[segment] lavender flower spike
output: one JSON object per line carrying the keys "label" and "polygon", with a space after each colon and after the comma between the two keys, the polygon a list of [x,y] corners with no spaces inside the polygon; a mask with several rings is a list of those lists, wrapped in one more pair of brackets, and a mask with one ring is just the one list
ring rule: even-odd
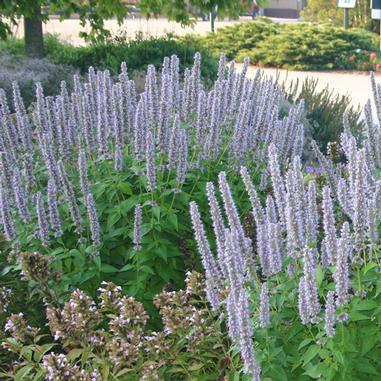
{"label": "lavender flower spike", "polygon": [[142,238],[142,232],[141,228],[142,222],[142,208],[141,204],[137,204],[135,207],[134,229],[133,236],[134,249],[138,252],[141,248]]}
{"label": "lavender flower spike", "polygon": [[2,178],[0,189],[0,199],[1,217],[6,241],[12,241],[16,236],[14,224],[11,212],[9,205],[8,193],[6,188],[4,188],[5,181]]}
{"label": "lavender flower spike", "polygon": [[48,203],[50,222],[51,227],[54,232],[55,230],[55,237],[61,237],[63,233],[62,234],[61,222],[58,208],[57,193],[57,187],[55,182],[53,178],[48,179]]}
{"label": "lavender flower spike", "polygon": [[77,232],[82,232],[81,220],[81,216],[76,200],[74,191],[65,171],[64,167],[62,162],[59,162],[59,167],[58,165],[59,170],[60,178],[63,188],[69,207],[70,214],[73,222],[75,223]]}
{"label": "lavender flower spike", "polygon": [[334,278],[336,286],[335,292],[337,297],[336,302],[337,307],[340,307],[344,305],[348,302],[349,294],[349,275],[348,260],[350,253],[351,248],[350,229],[349,224],[346,220],[342,226],[341,235],[338,245],[338,249],[336,265],[336,269],[334,273]]}
{"label": "lavender flower spike", "polygon": [[216,239],[217,250],[217,254],[220,266],[224,276],[227,278],[228,274],[228,270],[224,262],[224,255],[225,227],[220,208],[216,197],[213,183],[209,182],[206,185],[207,194],[210,211],[213,227],[214,234]]}
{"label": "lavender flower spike", "polygon": [[335,222],[335,218],[333,210],[333,206],[331,196],[331,192],[329,187],[325,186],[322,191],[323,197],[322,205],[323,211],[324,242],[323,242],[326,258],[323,257],[323,266],[330,264],[334,264],[336,260],[337,246],[337,240]]}
{"label": "lavender flower spike", "polygon": [[299,316],[303,325],[307,324],[309,321],[309,316],[306,297],[306,284],[305,279],[306,278],[302,277],[299,282],[298,291],[298,308]]}
{"label": "lavender flower spike", "polygon": [[156,180],[156,169],[154,149],[155,149],[154,144],[154,139],[153,132],[151,131],[147,131],[146,140],[146,173],[148,181],[148,187],[149,191],[153,192],[156,188],[157,187]]}
{"label": "lavender flower spike", "polygon": [[248,297],[245,290],[241,289],[237,306],[238,311],[237,312],[238,317],[237,318],[239,326],[239,342],[241,354],[244,363],[245,373],[252,375],[253,378],[252,381],[260,381],[260,376],[261,370],[256,360],[253,342],[252,340],[253,330],[250,323],[250,317],[249,304]]}
{"label": "lavender flower spike", "polygon": [[88,173],[88,163],[87,159],[86,154],[82,147],[81,148],[79,152],[78,161],[80,185],[83,196],[84,195],[85,201],[86,203],[87,196],[90,192],[89,188]]}
{"label": "lavender flower spike", "polygon": [[266,282],[265,281],[262,285],[261,289],[260,298],[259,313],[259,317],[260,327],[262,328],[266,328],[269,326],[270,322],[270,317],[269,296],[269,292],[268,287]]}
{"label": "lavender flower spike", "polygon": [[334,326],[335,324],[335,311],[334,292],[332,291],[328,291],[326,300],[325,313],[325,324],[324,326],[326,334],[329,337],[334,337],[335,335],[335,330]]}
{"label": "lavender flower spike", "polygon": [[286,216],[285,209],[286,205],[285,198],[285,187],[280,171],[277,152],[275,145],[271,144],[269,148],[268,154],[269,160],[269,167],[271,175],[271,179],[275,197],[276,204],[282,225],[282,226],[286,226]]}
{"label": "lavender flower spike", "polygon": [[97,247],[100,245],[100,227],[95,204],[94,199],[91,193],[88,193],[86,197],[86,202],[87,210],[90,226],[90,228],[92,240],[93,245]]}
{"label": "lavender flower spike", "polygon": [[318,314],[320,310],[320,305],[318,292],[317,288],[316,271],[316,265],[315,250],[312,248],[305,248],[303,254],[303,264],[304,280],[304,284],[305,290],[304,290],[307,309],[309,317],[311,323],[316,323],[318,319]]}
{"label": "lavender flower spike", "polygon": [[238,212],[232,196],[231,191],[229,185],[227,181],[226,174],[225,172],[220,172],[218,176],[219,182],[219,188],[223,199],[225,211],[227,216],[230,228],[235,228],[241,233],[243,229],[240,221]]}
{"label": "lavender flower spike", "polygon": [[19,170],[15,170],[14,173],[12,180],[13,189],[14,195],[14,199],[19,211],[20,216],[22,219],[24,223],[29,223],[31,219],[30,214],[27,203],[27,198],[24,189],[22,185],[22,182]]}
{"label": "lavender flower spike", "polygon": [[251,203],[252,209],[253,214],[255,218],[257,224],[263,223],[264,221],[264,213],[257,193],[248,173],[247,168],[242,166],[240,172],[242,178]]}
{"label": "lavender flower spike", "polygon": [[47,247],[49,244],[49,236],[48,223],[44,205],[41,192],[36,193],[36,207],[38,222],[38,236],[39,238],[42,242],[43,246]]}
{"label": "lavender flower spike", "polygon": [[201,256],[202,262],[206,275],[206,283],[208,299],[214,309],[219,306],[219,300],[218,293],[222,278],[220,270],[210,248],[206,235],[206,234],[199,212],[197,204],[194,202],[190,202],[190,211],[193,228],[199,252]]}

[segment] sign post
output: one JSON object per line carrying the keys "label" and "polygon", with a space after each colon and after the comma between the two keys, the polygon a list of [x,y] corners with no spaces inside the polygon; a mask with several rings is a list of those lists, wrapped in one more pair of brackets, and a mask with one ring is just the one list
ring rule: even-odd
{"label": "sign post", "polygon": [[371,8],[372,12],[371,13],[372,19],[375,19],[380,20],[380,51],[381,49],[381,0],[372,0],[371,3]]}
{"label": "sign post", "polygon": [[356,4],[356,0],[338,0],[338,7],[344,9],[344,27],[346,31],[349,27],[349,9],[354,8],[355,8]]}
{"label": "sign post", "polygon": [[349,26],[349,8],[344,8],[344,29],[347,30],[348,30]]}

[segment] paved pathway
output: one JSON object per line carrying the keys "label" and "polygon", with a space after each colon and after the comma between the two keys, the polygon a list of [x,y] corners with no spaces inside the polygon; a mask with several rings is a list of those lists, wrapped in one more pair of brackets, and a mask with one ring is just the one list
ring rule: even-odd
{"label": "paved pathway", "polygon": [[[133,38],[138,33],[143,33],[144,36],[161,36],[167,33],[173,33],[177,35],[184,35],[190,33],[205,34],[210,31],[210,21],[198,21],[194,27],[181,27],[180,23],[170,22],[166,18],[151,19],[147,20],[139,16],[135,19],[131,18],[126,19],[123,25],[119,26],[115,20],[109,20],[105,22],[105,28],[111,30],[113,34],[126,33],[127,36]],[[76,45],[84,44],[84,41],[78,35],[79,31],[84,30],[80,25],[79,20],[74,18],[61,21],[55,18],[51,18],[43,27],[45,33],[59,34],[60,38]],[[231,21],[222,21],[216,20],[215,25],[215,30],[237,23],[251,20],[251,17],[243,16],[239,20]],[[23,32],[23,26],[21,22],[18,27],[14,29],[15,35],[22,36]],[[286,23],[297,22],[297,19],[275,19],[274,17],[273,21]]]}
{"label": "paved pathway", "polygon": [[[306,78],[318,78],[318,89],[324,89],[327,85],[332,89],[343,95],[350,94],[353,106],[359,106],[362,108],[368,99],[372,99],[372,94],[369,73],[365,72],[311,72],[295,71],[289,72],[285,70],[269,69],[263,69],[266,75],[276,76],[278,74],[281,81],[286,80],[286,84],[292,81],[298,78],[301,83]],[[248,69],[248,76],[254,76],[257,69],[253,66]],[[376,76],[381,84],[381,75]],[[238,65],[239,70],[241,65]]]}

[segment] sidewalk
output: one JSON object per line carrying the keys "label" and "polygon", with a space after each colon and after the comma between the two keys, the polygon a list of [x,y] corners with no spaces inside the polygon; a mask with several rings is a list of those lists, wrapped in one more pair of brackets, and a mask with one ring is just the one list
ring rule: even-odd
{"label": "sidewalk", "polygon": [[[151,19],[148,20],[140,16],[134,18],[130,17],[125,19],[124,23],[120,27],[115,19],[105,21],[105,27],[111,31],[114,35],[125,33],[127,37],[134,38],[137,33],[143,33],[144,36],[151,36],[155,37],[162,36],[168,33],[172,33],[178,35],[183,35],[191,33],[201,34],[202,35],[210,32],[210,21],[198,21],[193,27],[183,27],[177,22],[169,21],[165,18]],[[44,33],[58,34],[60,38],[75,45],[83,45],[85,41],[78,36],[80,30],[88,30],[85,28],[81,27],[78,19],[74,18],[66,19],[62,22],[56,17],[52,17],[46,24],[42,24]],[[246,21],[250,21],[251,17],[243,16],[238,20],[227,20],[221,21],[217,19],[215,22],[215,30],[231,25]],[[23,34],[23,24],[22,21],[14,32],[20,38]],[[275,22],[285,22],[283,23],[297,22],[297,19],[271,19]]]}
{"label": "sidewalk", "polygon": [[[368,99],[371,99],[373,104],[373,97],[371,87],[369,72],[315,72],[293,71],[289,72],[283,69],[261,68],[266,75],[270,75],[275,78],[278,72],[280,81],[284,81],[288,84],[293,80],[299,79],[299,83],[303,82],[305,78],[318,78],[318,89],[323,89],[328,85],[331,90],[334,90],[338,93],[343,95],[348,94],[351,96],[353,105],[363,108]],[[256,67],[250,65],[248,72],[248,76],[253,77],[257,69]],[[243,65],[237,64],[237,68],[239,71],[242,66]],[[381,76],[377,76],[378,82],[381,82]]]}

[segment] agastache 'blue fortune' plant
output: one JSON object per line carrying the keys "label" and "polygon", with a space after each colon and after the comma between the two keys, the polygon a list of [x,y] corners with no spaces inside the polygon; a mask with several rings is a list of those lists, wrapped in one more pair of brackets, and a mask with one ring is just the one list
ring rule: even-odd
{"label": "agastache 'blue fortune' plant", "polygon": [[[378,241],[377,227],[380,210],[376,203],[380,201],[380,185],[371,169],[376,167],[370,161],[374,155],[367,157],[365,148],[359,148],[347,128],[342,137],[342,148],[348,160],[346,166],[336,167],[319,151],[321,165],[327,182],[321,186],[310,173],[306,184],[301,159],[295,154],[288,166],[281,165],[279,150],[274,143],[268,146],[268,167],[272,188],[263,206],[247,169],[242,166],[240,172],[250,202],[254,219],[255,239],[251,252],[251,259],[255,273],[253,278],[249,277],[243,265],[246,261],[242,244],[245,236],[237,207],[225,172],[219,173],[219,183],[226,218],[229,226],[223,238],[221,232],[224,227],[224,217],[218,208],[213,186],[208,182],[207,191],[217,249],[217,261],[223,270],[220,275],[220,294],[227,298],[219,304],[226,307],[227,324],[230,336],[240,349],[244,362],[248,363],[248,350],[238,343],[240,332],[239,322],[242,314],[237,303],[246,304],[240,298],[248,289],[257,294],[255,307],[260,327],[265,328],[272,325],[268,305],[268,285],[274,284],[287,263],[288,276],[296,281],[297,308],[301,322],[305,327],[322,326],[328,338],[335,337],[335,324],[343,324],[351,317],[346,311],[336,314],[336,309],[343,309],[351,302],[353,286],[350,279],[350,261],[355,264],[364,262],[366,257],[359,258],[362,252],[367,253]],[[328,291],[320,294],[322,274],[328,276],[328,282],[333,282]],[[260,292],[257,281],[261,277],[264,281]],[[214,277],[214,285],[219,284]],[[222,246],[225,250],[220,254]]]}

